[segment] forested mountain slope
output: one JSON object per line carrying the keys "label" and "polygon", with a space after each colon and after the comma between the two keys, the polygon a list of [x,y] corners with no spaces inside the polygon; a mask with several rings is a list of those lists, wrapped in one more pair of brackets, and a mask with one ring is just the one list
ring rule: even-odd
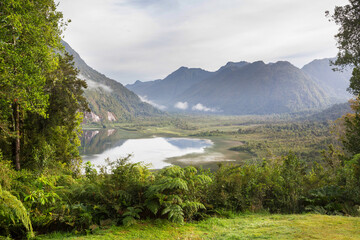
{"label": "forested mountain slope", "polygon": [[[150,82],[142,82],[138,81],[131,85],[126,85],[129,89],[155,103],[165,105],[168,111],[181,111],[202,112],[222,114],[262,114],[285,113],[311,109],[324,108],[332,103],[332,99],[314,78],[300,69],[287,62],[282,61],[275,63],[266,64],[261,61],[250,63],[242,61],[236,63],[230,62],[215,72],[210,72],[200,69],[190,69],[182,67],[164,79]],[[174,76],[177,76],[177,81],[174,81]]]}
{"label": "forested mountain slope", "polygon": [[127,120],[141,116],[149,116],[161,114],[163,113],[149,104],[142,101],[140,99],[136,94],[126,88],[120,83],[107,77],[88,66],[76,51],[71,48],[66,42],[62,41],[62,43],[65,47],[66,51],[74,57],[75,68],[79,69],[79,78],[86,80],[88,87],[85,91],[85,96],[88,100],[91,111],[91,113],[86,115],[87,121],[99,122],[103,122]]}
{"label": "forested mountain slope", "polygon": [[138,81],[133,84],[126,85],[127,88],[133,91],[139,95],[145,98],[162,105],[167,105],[169,101],[172,101],[179,95],[190,88],[194,85],[211,76],[213,73],[204,70],[199,68],[193,68],[181,67],[169,75],[163,80],[157,80],[148,82],[144,82]]}
{"label": "forested mountain slope", "polygon": [[305,65],[302,70],[312,77],[317,84],[326,91],[333,101],[338,102],[344,101],[348,100],[351,96],[346,90],[349,86],[349,80],[351,76],[351,69],[346,69],[343,71],[333,71],[334,66],[330,66],[330,62],[336,59],[326,58],[324,59],[318,59],[311,62]]}

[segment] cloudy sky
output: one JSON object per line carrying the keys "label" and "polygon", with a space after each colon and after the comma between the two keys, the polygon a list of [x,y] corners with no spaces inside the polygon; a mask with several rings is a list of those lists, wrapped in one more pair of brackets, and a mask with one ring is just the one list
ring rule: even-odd
{"label": "cloudy sky", "polygon": [[266,62],[274,62],[280,60],[287,60],[299,67],[316,58],[332,57],[336,55],[336,43],[333,36],[337,31],[337,26],[325,17],[325,10],[332,12],[335,6],[347,4],[348,0],[59,0],[59,10],[63,12],[64,18],[72,20],[64,33],[64,38],[82,57],[91,67],[108,76],[124,84],[131,83],[137,80],[145,81],[163,78],[181,66],[198,67],[211,71],[215,71],[229,61],[252,61],[262,60]]}

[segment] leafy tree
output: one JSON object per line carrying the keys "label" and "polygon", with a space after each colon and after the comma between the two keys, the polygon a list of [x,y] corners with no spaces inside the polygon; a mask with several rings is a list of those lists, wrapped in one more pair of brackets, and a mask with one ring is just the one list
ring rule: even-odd
{"label": "leafy tree", "polygon": [[[24,137],[24,146],[28,161],[34,160],[39,169],[47,165],[46,159],[53,161],[58,161],[64,163],[71,163],[72,160],[80,159],[78,148],[80,144],[78,137],[80,129],[80,124],[82,120],[82,112],[89,111],[86,99],[83,95],[84,90],[87,86],[85,81],[77,78],[78,70],[74,69],[73,57],[67,54],[59,57],[59,64],[57,68],[48,75],[45,87],[45,91],[49,97],[49,104],[45,113],[49,117],[45,118],[39,114],[33,113],[28,113],[25,118],[24,123],[24,131],[27,133]],[[33,165],[33,162],[29,162],[28,165]]]}
{"label": "leafy tree", "polygon": [[345,132],[343,135],[342,141],[346,150],[353,154],[360,153],[360,149],[358,145],[360,137],[360,101],[359,97],[360,91],[360,0],[349,0],[349,4],[335,7],[333,15],[331,16],[335,23],[340,26],[338,32],[335,36],[339,51],[337,55],[337,60],[333,63],[342,69],[346,66],[350,66],[353,67],[353,71],[348,90],[355,95],[356,99],[351,102],[351,106],[354,112],[353,114],[349,114],[343,117],[343,121],[345,126]]}
{"label": "leafy tree", "polygon": [[16,169],[20,170],[20,124],[24,112],[36,113],[46,118],[46,108],[49,102],[49,98],[44,89],[47,74],[52,71],[57,67],[58,63],[55,50],[61,48],[60,43],[60,35],[63,24],[62,19],[62,14],[56,10],[56,5],[53,0],[30,1],[18,0],[4,0],[0,2],[0,37],[0,112],[2,116],[2,121],[6,121],[6,125],[10,125],[10,129],[15,133],[14,142],[15,147],[14,156]]}
{"label": "leafy tree", "polygon": [[335,37],[338,43],[338,47],[339,51],[337,55],[337,59],[334,64],[342,68],[346,66],[350,66],[354,67],[350,81],[349,91],[356,95],[360,95],[360,27],[360,0],[349,0],[349,4],[342,6],[337,6],[332,17],[336,24],[340,25],[339,30]]}

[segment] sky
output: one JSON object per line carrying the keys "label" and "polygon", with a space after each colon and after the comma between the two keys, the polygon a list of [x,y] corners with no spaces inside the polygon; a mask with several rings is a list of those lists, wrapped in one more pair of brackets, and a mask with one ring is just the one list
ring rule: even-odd
{"label": "sky", "polygon": [[335,37],[338,27],[325,16],[325,11],[333,12],[335,6],[348,4],[348,0],[59,0],[58,10],[64,13],[64,19],[72,19],[63,34],[65,39],[80,55],[88,65],[107,76],[124,84],[132,83],[137,80],[146,81],[164,78],[172,72],[182,66],[194,68],[200,68],[210,71],[215,71],[230,61],[234,62],[245,61],[252,62],[260,60],[265,62],[288,61],[300,68],[305,64],[315,59],[334,57],[337,52]]}

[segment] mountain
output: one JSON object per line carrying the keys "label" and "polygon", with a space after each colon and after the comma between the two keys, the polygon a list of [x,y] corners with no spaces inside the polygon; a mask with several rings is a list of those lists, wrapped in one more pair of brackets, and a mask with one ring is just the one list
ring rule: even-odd
{"label": "mountain", "polygon": [[87,82],[88,88],[86,89],[84,94],[88,101],[91,111],[90,115],[86,113],[85,120],[92,122],[108,122],[126,120],[132,119],[136,117],[143,117],[157,115],[162,113],[159,109],[155,108],[149,104],[144,102],[134,93],[126,88],[120,83],[107,77],[88,66],[76,51],[71,48],[69,44],[64,41],[62,41],[66,51],[74,57],[74,65],[79,71],[79,78],[83,79]]}
{"label": "mountain", "polygon": [[165,79],[146,82],[137,81],[133,84],[126,85],[127,88],[133,91],[140,96],[150,101],[159,105],[166,105],[174,99],[180,94],[192,87],[194,85],[211,76],[213,73],[204,70],[199,68],[194,68],[180,67],[180,68],[166,77]]}
{"label": "mountain", "polygon": [[240,68],[244,66],[249,64],[250,63],[245,61],[241,61],[239,62],[229,62],[224,66],[223,66],[216,72],[222,71],[224,69],[232,68],[232,69],[236,68]]}
{"label": "mountain", "polygon": [[313,114],[310,116],[303,118],[304,119],[315,121],[327,121],[329,120],[334,121],[348,113],[353,113],[349,103],[347,102],[343,103],[335,104],[330,107],[325,109],[320,112]]}
{"label": "mountain", "polygon": [[312,77],[290,63],[283,61],[267,64],[261,61],[250,63],[242,61],[243,62],[229,62],[214,72],[208,72],[201,69],[181,68],[162,80],[158,80],[151,82],[142,82],[138,81],[131,85],[125,86],[142,96],[146,96],[149,102],[165,105],[169,111],[186,111],[229,114],[262,114],[285,113],[311,109],[324,108],[330,104],[330,100],[327,94]]}
{"label": "mountain", "polygon": [[330,64],[331,61],[335,61],[335,58],[327,58],[325,59],[315,60],[305,65],[302,70],[312,77],[315,82],[326,91],[333,101],[338,102],[347,101],[352,95],[345,90],[349,87],[349,80],[351,77],[352,72],[351,69],[346,69],[342,72],[331,70],[334,68]]}
{"label": "mountain", "polygon": [[226,114],[262,114],[285,113],[309,109],[321,108],[326,106],[330,103],[325,93],[314,81],[299,69],[288,62],[282,61],[275,63],[266,64],[260,61],[235,67],[232,66],[221,68],[212,76],[184,92],[176,101],[186,101],[192,110],[198,110],[218,112],[222,112]]}

